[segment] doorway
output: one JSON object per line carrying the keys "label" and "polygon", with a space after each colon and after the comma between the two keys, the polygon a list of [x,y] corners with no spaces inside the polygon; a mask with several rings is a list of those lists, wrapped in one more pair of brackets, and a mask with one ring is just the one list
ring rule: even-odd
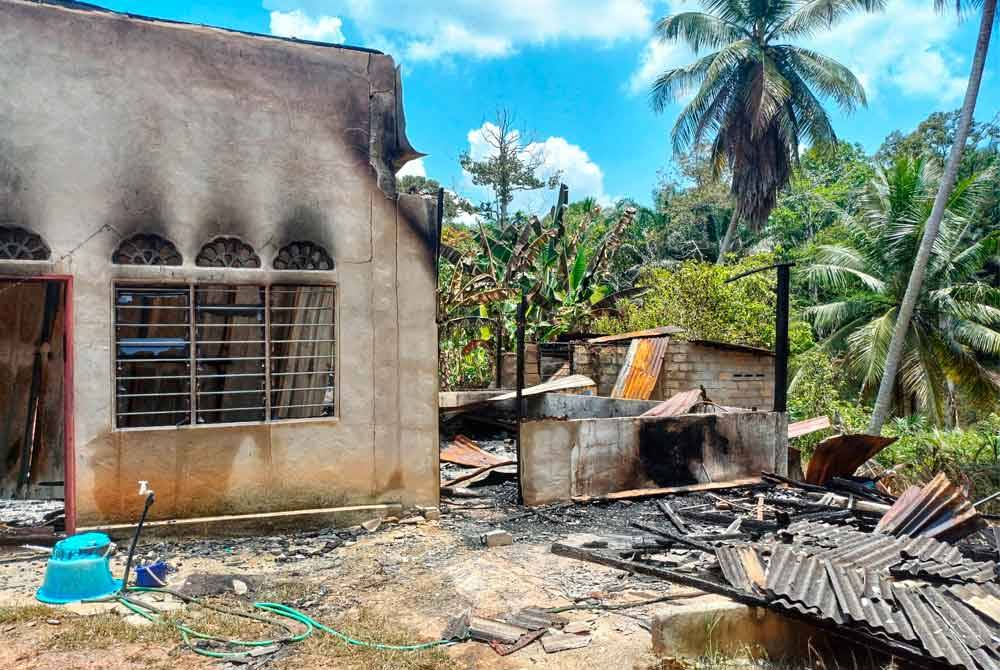
{"label": "doorway", "polygon": [[19,527],[50,526],[62,531],[71,517],[73,483],[66,473],[72,473],[72,425],[70,396],[72,391],[70,321],[67,306],[71,286],[69,278],[0,278],[0,437],[0,525]]}

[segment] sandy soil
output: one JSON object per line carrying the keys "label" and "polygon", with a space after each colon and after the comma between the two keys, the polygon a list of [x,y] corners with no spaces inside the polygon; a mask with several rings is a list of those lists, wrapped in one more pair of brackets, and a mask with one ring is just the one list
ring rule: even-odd
{"label": "sandy soil", "polygon": [[[449,518],[410,525],[387,524],[374,533],[312,557],[280,561],[257,540],[215,544],[210,551],[163,556],[178,569],[169,579],[172,586],[197,573],[258,576],[261,587],[245,596],[245,607],[260,596],[280,597],[320,620],[361,637],[368,633],[418,641],[437,639],[451,618],[468,610],[485,617],[501,617],[525,607],[562,607],[588,597],[607,602],[639,601],[670,593],[672,586],[648,581],[616,571],[550,555],[548,542],[520,539],[510,547],[484,548],[477,542],[477,531],[491,525]],[[90,632],[88,620],[63,611],[51,612],[22,609],[36,605],[32,594],[42,580],[44,560],[0,563],[0,633],[6,644],[0,646],[0,667],[22,670],[55,670],[121,668],[186,668],[220,667],[180,647],[173,635],[134,640],[119,630]],[[460,643],[405,668],[567,669],[650,668],[650,635],[644,627],[656,605],[616,612],[583,609],[565,613],[568,620],[592,622],[592,642],[588,647],[547,655],[538,643],[503,658],[483,643]],[[365,651],[343,656],[327,642],[322,645],[304,643],[263,668],[404,667],[401,661]],[[152,539],[140,547],[144,555],[156,555],[158,546]],[[120,575],[122,556],[115,558],[113,569]],[[378,622],[374,628],[359,621]],[[183,541],[170,547],[183,548]]]}

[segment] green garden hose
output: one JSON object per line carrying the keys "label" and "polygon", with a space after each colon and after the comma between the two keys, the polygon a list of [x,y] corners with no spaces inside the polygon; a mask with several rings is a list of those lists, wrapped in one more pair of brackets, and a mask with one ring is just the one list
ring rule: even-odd
{"label": "green garden hose", "polygon": [[[186,602],[191,603],[229,615],[245,618],[282,628],[287,632],[286,636],[277,639],[257,640],[243,640],[222,638],[197,631],[181,622],[169,622],[179,631],[186,646],[197,654],[213,658],[230,659],[246,657],[251,651],[215,651],[199,647],[192,639],[211,641],[231,646],[256,648],[300,642],[311,636],[315,629],[334,636],[349,645],[384,651],[418,651],[453,644],[459,640],[440,640],[409,645],[395,645],[362,641],[327,626],[298,610],[280,603],[256,602],[254,608],[281,618],[275,619],[247,612],[243,612],[204,602],[167,588],[137,587],[128,587],[117,594],[116,598],[123,606],[152,622],[162,622],[161,613],[153,605],[128,598],[128,592],[152,592],[169,594]],[[303,626],[305,631],[296,633],[290,624],[280,619],[288,619]]]}

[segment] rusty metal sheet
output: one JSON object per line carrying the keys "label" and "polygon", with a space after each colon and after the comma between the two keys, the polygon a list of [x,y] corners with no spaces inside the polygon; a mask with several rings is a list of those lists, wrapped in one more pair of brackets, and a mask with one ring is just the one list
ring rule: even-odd
{"label": "rusty metal sheet", "polygon": [[633,340],[630,347],[611,394],[611,398],[645,400],[650,398],[658,380],[664,357],[670,342],[670,337],[653,338]]}
{"label": "rusty metal sheet", "polygon": [[883,516],[875,528],[875,532],[890,535],[933,538],[943,540],[956,541],[973,533],[985,526],[985,522],[959,487],[951,483],[943,472],[923,487],[910,487]]}
{"label": "rusty metal sheet", "polygon": [[487,452],[480,448],[476,442],[463,435],[457,435],[451,445],[440,452],[440,460],[451,463],[468,467],[477,468],[500,465],[510,461],[499,456]]}
{"label": "rusty metal sheet", "polygon": [[807,465],[805,481],[812,484],[824,485],[833,477],[844,477],[852,475],[863,464],[898,439],[860,434],[834,435],[818,444]]}
{"label": "rusty metal sheet", "polygon": [[789,424],[788,427],[788,439],[793,439],[822,430],[827,429],[831,427],[831,422],[829,416],[820,416]]}
{"label": "rusty metal sheet", "polygon": [[665,417],[678,416],[689,413],[698,404],[706,399],[702,389],[692,389],[678,393],[642,414],[643,417]]}

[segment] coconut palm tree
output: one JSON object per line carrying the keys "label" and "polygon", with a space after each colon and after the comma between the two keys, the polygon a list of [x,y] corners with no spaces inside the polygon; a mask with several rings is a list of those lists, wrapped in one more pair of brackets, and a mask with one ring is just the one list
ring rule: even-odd
{"label": "coconut palm tree", "polygon": [[678,96],[696,90],[674,125],[672,136],[675,153],[707,141],[717,174],[727,165],[732,173],[731,189],[736,205],[720,249],[719,262],[723,263],[740,220],[759,230],[775,205],[777,192],[787,184],[803,139],[815,145],[836,141],[835,130],[819,98],[831,98],[845,112],[866,104],[865,92],[856,77],[839,62],[818,53],[787,42],[827,29],[856,9],[880,10],[885,0],[701,0],[705,12],[684,12],[663,19],[656,27],[661,40],[685,42],[694,52],[713,50],[688,66],[667,70],[652,85],[651,102],[659,113]]}
{"label": "coconut palm tree", "polygon": [[[880,169],[863,194],[857,212],[845,221],[849,238],[844,244],[818,246],[817,261],[806,270],[808,278],[838,295],[836,300],[807,309],[828,350],[845,350],[848,370],[861,386],[862,394],[870,396],[881,380],[889,346],[915,256],[942,177],[939,168],[925,158],[900,157],[893,165]],[[958,182],[946,206],[932,258],[905,337],[899,376],[892,393],[898,407],[916,404],[939,423],[949,422],[949,383],[959,384],[966,400],[994,404],[1000,396],[1000,380],[983,363],[984,358],[1000,356],[1000,291],[976,279],[984,263],[1000,249],[997,234],[977,238],[974,214],[986,193],[992,174],[985,171]]]}
{"label": "coconut palm tree", "polygon": [[[996,0],[974,0],[973,4],[982,6],[983,12],[968,85],[959,118],[959,123],[955,139],[950,151],[933,208],[929,215],[908,282],[906,290],[902,297],[899,317],[889,345],[884,369],[869,428],[869,433],[879,435],[889,414],[893,391],[904,353],[909,324],[923,291],[922,286],[931,263],[931,258],[957,176],[963,151],[970,131],[996,14]],[[944,0],[935,0],[936,7],[941,10],[947,6]],[[956,9],[960,14],[962,10],[962,0],[955,0]]]}

